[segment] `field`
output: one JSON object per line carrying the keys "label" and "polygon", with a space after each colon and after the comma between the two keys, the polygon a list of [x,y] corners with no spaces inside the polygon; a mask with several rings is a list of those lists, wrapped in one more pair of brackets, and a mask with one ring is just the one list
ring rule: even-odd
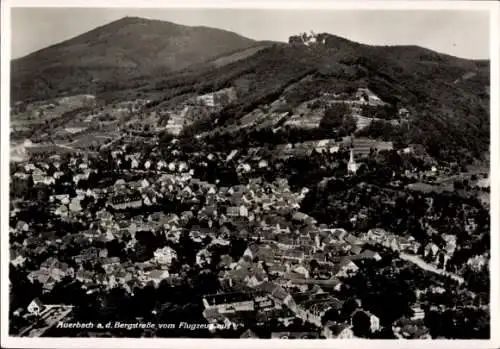
{"label": "field", "polygon": [[26,150],[27,154],[33,155],[37,154],[46,153],[52,153],[59,154],[70,153],[74,151],[75,150],[71,148],[61,144],[41,144],[30,147],[26,147]]}
{"label": "field", "polygon": [[445,191],[453,191],[453,186],[433,185],[420,182],[418,183],[409,184],[408,187],[411,190],[419,191],[424,193],[428,193],[432,192],[441,193]]}
{"label": "field", "polygon": [[73,148],[86,149],[92,146],[101,146],[109,142],[115,138],[119,135],[112,133],[95,133],[91,134],[84,134],[80,135],[72,142],[66,145]]}
{"label": "field", "polygon": [[320,124],[322,117],[322,115],[313,114],[309,114],[302,117],[295,115],[284,123],[285,126],[291,126],[299,128],[304,128],[311,129],[318,128]]}

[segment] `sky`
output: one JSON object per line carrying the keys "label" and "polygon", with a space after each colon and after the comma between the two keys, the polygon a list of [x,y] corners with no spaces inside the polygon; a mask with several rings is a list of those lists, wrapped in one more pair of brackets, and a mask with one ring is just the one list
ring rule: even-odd
{"label": "sky", "polygon": [[418,45],[440,52],[464,58],[479,59],[489,59],[489,15],[487,11],[471,10],[343,10],[336,9],[320,10],[233,9],[197,9],[83,8],[13,8],[11,14],[12,42],[12,57],[17,58],[51,45],[68,39],[115,20],[129,16],[163,20],[185,25],[213,27],[232,31],[252,39],[259,40],[288,41],[288,36],[302,32],[326,32],[362,43],[376,45]]}

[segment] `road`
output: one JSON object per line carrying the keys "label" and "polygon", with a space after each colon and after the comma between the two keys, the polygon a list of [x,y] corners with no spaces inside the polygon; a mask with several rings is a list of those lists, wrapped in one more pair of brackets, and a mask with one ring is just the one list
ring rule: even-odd
{"label": "road", "polygon": [[464,279],[458,275],[439,269],[435,266],[426,262],[416,255],[406,254],[408,253],[400,253],[400,258],[404,260],[408,261],[416,265],[422,269],[441,275],[446,276],[460,283],[460,284],[464,283]]}

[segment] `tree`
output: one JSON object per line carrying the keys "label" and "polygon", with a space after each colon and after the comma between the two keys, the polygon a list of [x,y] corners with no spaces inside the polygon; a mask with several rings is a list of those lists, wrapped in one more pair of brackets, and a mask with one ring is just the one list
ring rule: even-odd
{"label": "tree", "polygon": [[350,297],[343,303],[340,314],[343,321],[347,321],[351,316],[360,306],[358,302],[355,298],[351,297]]}
{"label": "tree", "polygon": [[345,115],[342,124],[342,126],[346,133],[346,134],[350,134],[354,132],[355,131],[357,127],[357,123],[355,118],[350,114],[346,114],[348,115]]}
{"label": "tree", "polygon": [[309,264],[310,269],[310,273],[312,273],[318,269],[319,268],[319,264],[317,260],[316,259],[312,259]]}
{"label": "tree", "polygon": [[332,308],[328,310],[327,310],[323,316],[322,315],[321,321],[322,325],[324,325],[329,321],[340,322],[341,320],[341,318],[339,312],[336,308]]}
{"label": "tree", "polygon": [[336,103],[330,107],[325,110],[324,115],[320,123],[320,127],[326,129],[335,129],[340,127],[343,123],[345,116],[349,115],[350,111],[346,104],[342,103]]}
{"label": "tree", "polygon": [[364,308],[379,317],[382,326],[389,326],[397,319],[411,312],[410,307],[416,300],[415,293],[411,281],[402,278],[396,270],[392,267],[384,269],[376,268],[372,265],[361,265],[360,269],[356,275],[345,281],[352,293],[359,294]]}
{"label": "tree", "polygon": [[301,35],[292,35],[294,36],[290,36],[288,40],[288,43],[292,45],[303,45],[304,43],[303,39]]}
{"label": "tree", "polygon": [[371,331],[371,323],[370,316],[364,311],[360,310],[353,314],[352,319],[353,331],[355,336],[358,337],[362,338],[366,338],[370,337]]}
{"label": "tree", "polygon": [[243,239],[239,238],[236,238],[232,237],[230,241],[230,251],[229,255],[234,259],[232,260],[237,260],[242,256],[245,251],[247,247],[247,241]]}

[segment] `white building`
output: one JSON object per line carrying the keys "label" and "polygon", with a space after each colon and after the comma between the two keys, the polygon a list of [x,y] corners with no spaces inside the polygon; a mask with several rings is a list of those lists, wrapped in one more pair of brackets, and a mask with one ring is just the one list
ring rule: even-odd
{"label": "white building", "polygon": [[159,249],[154,252],[154,258],[155,262],[161,265],[169,265],[171,264],[173,259],[178,257],[175,251],[175,250],[167,246],[165,248]]}
{"label": "white building", "polygon": [[44,307],[43,303],[37,298],[36,298],[31,301],[32,302],[28,305],[27,310],[33,315],[39,315],[42,311]]}
{"label": "white building", "polygon": [[348,163],[347,169],[349,174],[355,174],[357,171],[359,167],[354,158],[353,148],[352,150],[351,148],[350,155],[350,159]]}

